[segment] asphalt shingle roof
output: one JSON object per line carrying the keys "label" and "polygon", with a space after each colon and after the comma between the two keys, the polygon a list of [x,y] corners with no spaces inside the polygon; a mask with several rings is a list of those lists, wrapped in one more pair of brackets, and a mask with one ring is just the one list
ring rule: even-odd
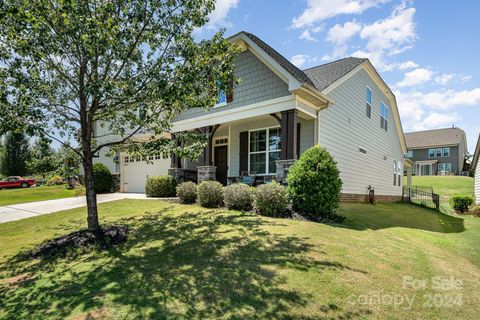
{"label": "asphalt shingle roof", "polygon": [[405,133],[407,148],[415,148],[430,147],[446,145],[453,145],[462,143],[465,133],[462,129],[458,128],[446,128],[440,129],[423,131],[415,132]]}
{"label": "asphalt shingle roof", "polygon": [[349,57],[335,61],[325,64],[303,70],[306,75],[312,80],[316,88],[321,91],[323,90],[355,68],[362,63],[368,59],[362,58]]}

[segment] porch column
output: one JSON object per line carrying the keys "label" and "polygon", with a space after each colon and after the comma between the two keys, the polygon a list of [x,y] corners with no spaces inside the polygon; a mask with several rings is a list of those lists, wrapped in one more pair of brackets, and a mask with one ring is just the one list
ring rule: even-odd
{"label": "porch column", "polygon": [[284,111],[281,114],[281,149],[280,160],[288,160],[297,159],[298,155],[297,154],[297,122],[298,124],[297,116],[297,112],[294,108],[290,110]]}
{"label": "porch column", "polygon": [[203,156],[203,165],[197,167],[197,177],[198,183],[208,180],[216,180],[216,168],[213,164],[213,137],[216,131],[220,125],[211,126],[205,127],[200,130],[202,133],[207,135],[207,145],[204,149]]}
{"label": "porch column", "polygon": [[[180,183],[185,181],[185,171],[182,167],[181,162],[181,157],[177,156],[176,154],[172,152],[171,155],[171,160],[170,169],[168,170],[168,174],[173,177],[176,182]],[[174,142],[177,147],[181,147],[181,142],[177,140],[176,139],[176,135],[172,132],[171,138]]]}
{"label": "porch column", "polygon": [[281,143],[280,160],[276,160],[276,177],[279,182],[286,185],[286,179],[288,174],[289,168],[295,162],[299,155],[297,154],[298,150],[297,146],[298,130],[298,126],[297,111],[294,109],[290,109],[292,110],[282,111],[281,116],[280,122],[281,128]]}

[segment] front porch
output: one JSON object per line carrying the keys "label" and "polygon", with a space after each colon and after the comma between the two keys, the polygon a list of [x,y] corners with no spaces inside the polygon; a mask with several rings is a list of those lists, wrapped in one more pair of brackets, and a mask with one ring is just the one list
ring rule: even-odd
{"label": "front porch", "polygon": [[274,180],[284,184],[288,169],[304,151],[317,143],[317,119],[316,114],[306,113],[296,109],[290,109],[279,112],[250,117],[244,119],[215,124],[190,130],[208,135],[208,141],[202,156],[194,161],[172,157],[169,172],[177,181],[195,180],[199,182],[207,180],[216,180],[225,185],[237,182],[244,182],[254,185]]}

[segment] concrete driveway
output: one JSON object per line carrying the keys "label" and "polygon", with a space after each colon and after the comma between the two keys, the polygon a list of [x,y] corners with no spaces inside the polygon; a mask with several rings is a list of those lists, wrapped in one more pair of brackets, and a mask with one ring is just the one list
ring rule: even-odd
{"label": "concrete driveway", "polygon": [[[80,197],[75,197],[51,200],[19,204],[0,207],[0,223],[8,222],[36,216],[86,206],[86,201],[85,196],[78,196]],[[124,199],[153,199],[151,198],[147,198],[145,194],[139,193],[113,193],[111,194],[102,194],[97,196],[97,202],[100,203]]]}

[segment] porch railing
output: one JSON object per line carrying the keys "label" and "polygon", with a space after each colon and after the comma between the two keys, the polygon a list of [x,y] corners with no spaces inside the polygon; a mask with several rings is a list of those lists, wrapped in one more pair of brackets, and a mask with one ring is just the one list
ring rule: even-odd
{"label": "porch railing", "polygon": [[433,192],[433,187],[427,187],[411,186],[413,187],[404,186],[403,191],[403,202],[433,209],[439,212],[440,208],[440,196]]}

